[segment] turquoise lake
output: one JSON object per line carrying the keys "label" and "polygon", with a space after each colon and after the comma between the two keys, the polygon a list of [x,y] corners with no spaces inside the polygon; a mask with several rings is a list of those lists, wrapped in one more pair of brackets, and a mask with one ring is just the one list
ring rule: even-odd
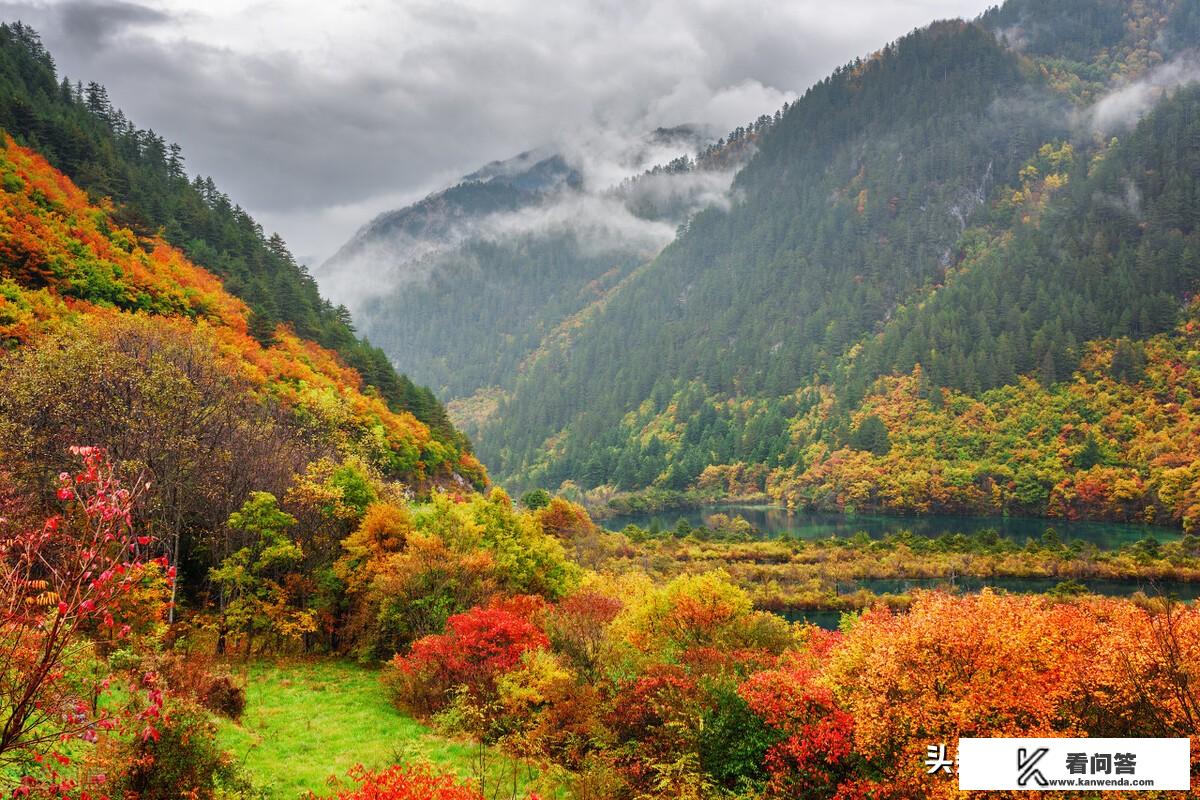
{"label": "turquoise lake", "polygon": [[[672,531],[682,519],[692,526],[702,526],[715,513],[744,517],[765,538],[777,538],[785,534],[795,538],[813,540],[834,536],[848,538],[864,532],[874,538],[905,531],[932,538],[947,534],[992,531],[1021,543],[1029,539],[1039,539],[1052,530],[1062,542],[1087,541],[1102,549],[1115,549],[1150,536],[1162,543],[1181,538],[1179,530],[1151,525],[1071,521],[1037,518],[936,516],[900,517],[883,515],[788,512],[785,508],[760,505],[720,505],[615,517],[602,520],[603,527],[616,531],[631,523],[650,530]],[[1020,593],[1046,593],[1061,581],[1055,578],[982,578],[960,577],[953,579],[901,579],[842,581],[836,585],[839,593],[850,593],[862,587],[877,593],[901,593],[918,588],[948,588],[969,593],[987,587]],[[1200,583],[1158,582],[1131,580],[1080,580],[1090,591],[1101,595],[1128,596],[1140,591],[1150,595],[1170,595],[1189,602],[1200,598]],[[840,611],[797,611],[783,614],[791,620],[806,620],[827,628],[837,627]]]}
{"label": "turquoise lake", "polygon": [[1022,542],[1029,538],[1039,539],[1049,530],[1053,530],[1063,542],[1083,540],[1103,549],[1115,549],[1151,535],[1162,543],[1181,537],[1177,529],[1149,525],[1097,522],[1074,522],[1063,520],[1038,518],[937,516],[903,517],[881,515],[804,512],[789,512],[783,507],[758,505],[720,505],[696,508],[612,517],[600,522],[608,530],[618,530],[631,523],[650,530],[672,530],[681,519],[693,526],[703,526],[708,518],[717,513],[743,517],[766,538],[775,538],[785,534],[797,538],[814,540],[834,536],[847,538],[863,531],[874,538],[906,530],[918,535],[934,538],[944,534],[969,533],[993,530],[1002,536]]}

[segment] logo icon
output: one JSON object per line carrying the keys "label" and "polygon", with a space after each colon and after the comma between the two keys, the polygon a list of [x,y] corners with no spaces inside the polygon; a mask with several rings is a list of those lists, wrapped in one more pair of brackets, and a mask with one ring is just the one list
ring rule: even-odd
{"label": "logo icon", "polygon": [[1035,781],[1037,785],[1044,787],[1048,785],[1048,782],[1036,766],[1049,751],[1047,747],[1040,747],[1031,752],[1025,748],[1019,748],[1017,752],[1018,785],[1022,787],[1027,786],[1031,779]]}

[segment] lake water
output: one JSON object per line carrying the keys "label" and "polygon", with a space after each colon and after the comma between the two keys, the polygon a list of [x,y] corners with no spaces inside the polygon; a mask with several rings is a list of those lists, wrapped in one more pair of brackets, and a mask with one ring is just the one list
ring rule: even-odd
{"label": "lake water", "polygon": [[[1062,582],[1061,578],[985,578],[959,577],[953,580],[940,579],[870,579],[837,582],[840,593],[851,593],[862,587],[878,594],[890,593],[898,594],[917,589],[948,589],[961,592],[976,592],[985,587],[1017,593],[1045,593]],[[1092,593],[1109,596],[1127,597],[1139,592],[1152,596],[1169,596],[1181,601],[1194,602],[1200,599],[1200,583],[1176,582],[1160,582],[1141,580],[1082,579],[1078,581]],[[782,616],[791,621],[806,621],[828,629],[837,628],[842,612],[830,610],[797,610],[780,612]]]}
{"label": "lake water", "polygon": [[[902,593],[921,588],[948,588],[972,593],[986,587],[1018,593],[1041,593],[1049,591],[1064,581],[1061,577],[1031,577],[1027,578],[997,577],[986,578],[974,577],[957,577],[953,579],[865,579],[858,581],[842,581],[838,583],[838,591],[842,593],[853,592],[862,587],[876,593]],[[1148,595],[1172,595],[1180,600],[1191,601],[1200,597],[1200,582],[1160,581],[1133,579],[1075,579],[1094,594],[1113,596],[1128,596],[1140,591]]]}
{"label": "lake water", "polygon": [[993,530],[1000,535],[1023,543],[1027,538],[1039,539],[1051,528],[1062,541],[1084,540],[1102,549],[1115,549],[1135,542],[1149,535],[1162,542],[1178,539],[1181,534],[1175,529],[1148,525],[1096,522],[1075,522],[1043,518],[938,516],[902,517],[881,515],[804,512],[789,512],[783,507],[758,505],[722,505],[607,518],[601,522],[608,530],[618,530],[631,523],[650,530],[672,530],[682,518],[693,526],[700,526],[715,513],[743,517],[767,538],[775,538],[785,533],[797,538],[813,540],[836,536],[847,539],[863,531],[873,538],[906,530],[918,535],[934,538],[944,534],[977,532]]}
{"label": "lake water", "polygon": [[[1175,529],[1147,525],[1093,522],[1076,522],[1036,518],[935,516],[903,517],[879,515],[790,512],[780,507],[757,505],[722,505],[616,517],[601,521],[605,528],[618,531],[630,522],[648,530],[673,530],[681,519],[693,526],[702,526],[716,512],[744,518],[766,538],[776,538],[784,534],[801,539],[813,540],[835,536],[847,539],[863,531],[876,540],[887,534],[905,531],[932,538],[947,534],[992,531],[1021,543],[1028,539],[1039,539],[1051,529],[1065,542],[1083,540],[1103,549],[1115,549],[1153,535],[1160,543],[1179,539],[1182,533]],[[1043,593],[1061,583],[1060,578],[980,578],[960,577],[951,581],[944,579],[899,579],[842,581],[837,586],[839,593],[851,593],[862,587],[876,593],[902,593],[919,588],[949,588],[970,593],[988,587],[1019,593]],[[1140,591],[1150,595],[1172,595],[1185,602],[1200,599],[1200,584],[1176,582],[1157,583],[1134,580],[1084,580],[1078,581],[1097,595],[1128,596]],[[837,611],[816,610],[787,612],[782,615],[793,621],[805,620],[826,628],[837,628],[841,614]]]}

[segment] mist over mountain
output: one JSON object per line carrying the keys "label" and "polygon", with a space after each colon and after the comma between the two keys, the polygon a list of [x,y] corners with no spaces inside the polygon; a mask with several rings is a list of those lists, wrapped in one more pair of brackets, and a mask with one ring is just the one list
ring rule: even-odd
{"label": "mist over mountain", "polygon": [[[707,181],[651,180],[642,192],[634,192],[632,177],[684,155],[691,155],[713,139],[702,126],[680,125],[616,143],[606,139],[535,148],[503,161],[494,161],[461,178],[459,182],[408,207],[382,213],[364,226],[317,270],[319,278],[338,299],[354,305],[378,295],[397,284],[429,275],[428,256],[449,251],[472,239],[493,239],[540,228],[562,228],[563,219],[578,217],[579,228],[599,232],[609,229],[612,249],[628,249],[618,238],[628,231],[629,217],[666,218],[675,205],[708,201],[730,178],[706,175]],[[672,234],[658,229],[646,235],[657,240]],[[371,281],[359,281],[362,275],[371,275]],[[536,213],[514,213],[536,208]],[[560,206],[570,209],[564,213],[555,209]]]}
{"label": "mist over mountain", "polygon": [[[392,800],[694,800],[959,799],[953,744],[969,737],[1064,736],[1125,743],[1115,755],[1071,753],[1043,760],[1042,786],[1132,785],[1185,794],[1200,778],[1200,298],[1200,0],[1009,0],[973,19],[932,20],[796,93],[807,83],[796,24],[823,14],[838,31],[866,29],[852,12],[946,4],[709,3],[354,3],[298,9],[326,21],[342,11],[371,36],[328,38],[331,50],[375,74],[382,39],[412,68],[339,94],[339,111],[307,107],[297,85],[324,79],[311,70],[285,80],[271,57],[202,113],[231,121],[253,156],[306,150],[283,120],[262,131],[239,116],[239,94],[317,123],[320,164],[287,177],[325,209],[396,208],[371,218],[315,274],[212,178],[189,175],[183,147],[132,122],[100,82],[69,80],[34,27],[0,21],[0,644],[0,783],[15,797]],[[82,0],[44,11],[80,42],[121,49],[130,25],[180,29],[180,18],[127,1]],[[388,161],[366,142],[393,141],[404,173],[445,176],[444,163],[481,165],[420,199],[381,169],[364,191],[354,166]],[[215,82],[191,53],[223,53],[220,32],[160,64],[188,64],[168,81],[174,93]],[[299,53],[276,1],[230,17],[246,37],[259,19]],[[744,126],[656,125],[697,115],[730,122],[709,100],[730,93]],[[423,118],[456,137],[428,151],[403,145]],[[342,227],[307,232],[323,254]]]}
{"label": "mist over mountain", "polygon": [[[757,134],[744,128],[719,139],[702,125],[681,125],[630,138],[606,137],[531,150],[504,161],[492,162],[465,176],[460,182],[413,205],[377,216],[314,273],[325,291],[351,309],[359,329],[398,363],[416,363],[422,380],[431,380],[447,398],[461,398],[486,388],[512,385],[521,366],[549,332],[598,299],[674,239],[677,227],[698,209],[728,205],[733,171],[751,154]],[[500,352],[482,352],[483,341]]]}
{"label": "mist over mountain", "polygon": [[[802,505],[842,507],[838,494],[804,494],[839,454],[863,452],[858,432],[886,378],[919,374],[922,397],[941,402],[943,392],[981,393],[1032,378],[1048,388],[1070,378],[1098,339],[1144,340],[1171,330],[1195,286],[1192,172],[1179,167],[1166,185],[1156,178],[1155,160],[1177,160],[1145,125],[1191,103],[1198,15],[1193,0],[1073,0],[1052,5],[1013,0],[975,20],[936,22],[843,67],[792,103],[702,148],[676,139],[601,137],[573,150],[538,150],[484,168],[443,193],[374,220],[318,272],[324,287],[350,305],[361,331],[449,402],[452,416],[472,435],[493,474],[515,486],[577,484],[585,491],[697,491],[767,494]],[[1051,469],[1019,505],[1025,512],[1042,513],[1055,483]],[[1007,467],[985,461],[970,481],[981,487],[1005,478]],[[718,476],[748,468],[755,477],[735,487]]]}

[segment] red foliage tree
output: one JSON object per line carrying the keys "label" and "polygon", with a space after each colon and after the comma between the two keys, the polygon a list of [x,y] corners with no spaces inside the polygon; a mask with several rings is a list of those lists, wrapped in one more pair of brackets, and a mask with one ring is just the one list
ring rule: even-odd
{"label": "red foliage tree", "polygon": [[793,798],[833,796],[842,782],[850,777],[853,746],[854,720],[852,715],[839,708],[831,691],[817,682],[819,673],[805,664],[793,663],[780,669],[755,673],[739,689],[739,693],[749,706],[769,726],[784,734],[784,738],[767,751],[765,767],[769,775],[768,789],[776,796]]}
{"label": "red foliage tree", "polygon": [[[130,630],[117,616],[121,598],[137,584],[151,538],[136,535],[129,524],[136,493],[120,486],[101,448],[75,446],[71,451],[83,461],[78,474],[61,473],[57,494],[67,509],[31,529],[12,525],[0,517],[0,764],[40,758],[54,743],[76,736],[90,740],[115,722],[93,699],[106,682],[86,684],[72,677],[70,667],[89,644],[85,631],[100,629],[122,639]],[[161,708],[161,692],[154,687],[153,675],[142,683],[150,699],[135,716],[145,738],[158,736],[153,723]]]}
{"label": "red foliage tree", "polygon": [[485,608],[477,607],[448,619],[446,633],[423,638],[414,643],[408,655],[393,658],[393,688],[401,703],[419,712],[435,710],[445,704],[452,689],[463,686],[476,697],[485,697],[493,691],[496,677],[516,666],[525,652],[550,646],[548,638],[536,625],[512,609],[523,605],[514,599],[505,604]]}
{"label": "red foliage tree", "polygon": [[695,752],[701,719],[698,709],[703,701],[701,686],[678,665],[658,664],[651,666],[633,681],[619,687],[614,697],[607,721],[621,743],[618,762],[626,779],[635,785],[646,787],[654,780],[654,765],[671,763],[683,755]]}
{"label": "red foliage tree", "polygon": [[545,629],[555,649],[565,655],[579,672],[590,681],[599,679],[601,658],[604,646],[606,631],[623,607],[622,601],[595,591],[580,591],[565,598],[546,612],[544,623]]}

